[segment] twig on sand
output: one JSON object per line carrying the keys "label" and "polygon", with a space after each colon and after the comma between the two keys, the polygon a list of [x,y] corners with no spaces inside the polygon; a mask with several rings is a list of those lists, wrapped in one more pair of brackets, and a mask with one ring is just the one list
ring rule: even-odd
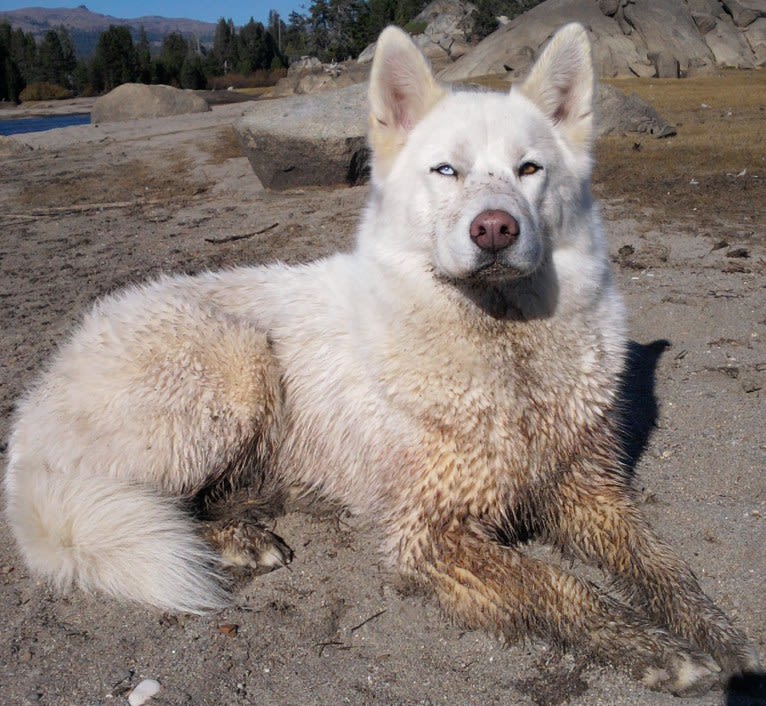
{"label": "twig on sand", "polygon": [[233,242],[245,239],[268,232],[280,225],[276,222],[259,230],[252,232],[224,237],[219,239],[213,238],[205,238],[205,242],[216,244],[221,244]]}
{"label": "twig on sand", "polygon": [[387,609],[383,609],[374,614],[366,619],[360,623],[354,626],[349,629],[349,634],[353,634],[354,632],[368,623],[374,620],[387,612]]}

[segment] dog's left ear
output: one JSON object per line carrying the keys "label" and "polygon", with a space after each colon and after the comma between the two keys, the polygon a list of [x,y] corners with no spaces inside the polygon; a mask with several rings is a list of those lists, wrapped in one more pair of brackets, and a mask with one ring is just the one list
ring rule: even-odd
{"label": "dog's left ear", "polygon": [[410,131],[445,93],[435,80],[427,60],[405,32],[391,25],[381,33],[378,40],[371,72],[369,91],[370,114],[369,119],[369,139],[373,154],[373,179],[382,178],[388,171],[394,158],[404,144]]}
{"label": "dog's left ear", "polygon": [[589,150],[593,135],[593,103],[594,77],[590,43],[585,29],[579,24],[573,23],[565,26],[556,33],[532,68],[529,75],[520,87],[520,92],[534,102],[563,132],[570,145],[576,150]]}

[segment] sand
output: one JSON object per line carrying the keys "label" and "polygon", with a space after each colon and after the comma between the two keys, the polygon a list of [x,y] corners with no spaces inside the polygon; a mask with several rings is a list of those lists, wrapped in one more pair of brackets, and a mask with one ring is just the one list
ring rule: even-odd
{"label": "sand", "polygon": [[[648,691],[618,670],[590,662],[576,651],[563,655],[534,640],[506,647],[484,633],[460,631],[444,620],[432,598],[414,593],[382,569],[372,535],[355,527],[354,519],[337,512],[318,517],[294,513],[277,521],[277,530],[296,551],[292,566],[255,579],[236,593],[236,607],[205,617],[171,615],[78,592],[60,597],[29,574],[17,554],[7,527],[0,522],[0,696],[4,704],[84,705],[125,704],[128,691],[145,677],[160,681],[161,691],[149,703],[174,705],[297,704],[671,704],[677,699]],[[265,193],[238,149],[231,125],[247,106],[217,106],[211,113],[122,124],[76,127],[22,136],[15,152],[0,144],[3,172],[0,182],[0,464],[4,469],[13,403],[93,299],[123,285],[166,272],[182,272],[279,259],[297,262],[349,247],[368,187]],[[749,635],[764,656],[766,635],[766,436],[764,430],[766,387],[766,240],[762,221],[741,208],[715,213],[717,226],[699,229],[686,213],[660,223],[634,199],[625,199],[617,183],[599,183],[616,275],[630,312],[634,433],[629,444],[644,510],[657,530],[690,563],[704,587]],[[718,691],[688,701],[694,705],[766,703],[763,683],[752,694]],[[746,249],[748,257],[728,257],[736,246]],[[715,248],[723,236],[730,245]]]}

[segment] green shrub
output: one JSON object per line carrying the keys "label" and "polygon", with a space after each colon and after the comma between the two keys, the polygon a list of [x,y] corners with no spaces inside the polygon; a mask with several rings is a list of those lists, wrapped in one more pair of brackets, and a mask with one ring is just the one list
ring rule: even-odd
{"label": "green shrub", "polygon": [[423,34],[428,25],[427,21],[421,21],[417,22],[411,21],[404,26],[404,30],[412,36]]}
{"label": "green shrub", "polygon": [[19,97],[22,102],[66,99],[72,97],[72,92],[65,88],[59,85],[46,82],[36,82],[28,85],[22,90]]}

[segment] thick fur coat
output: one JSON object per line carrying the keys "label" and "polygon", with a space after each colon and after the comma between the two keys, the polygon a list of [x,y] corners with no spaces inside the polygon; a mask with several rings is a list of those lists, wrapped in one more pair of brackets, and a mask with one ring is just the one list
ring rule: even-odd
{"label": "thick fur coat", "polygon": [[[449,617],[511,639],[530,632],[565,645],[583,644],[602,658],[625,664],[649,685],[677,692],[704,689],[720,675],[758,668],[758,656],[718,608],[703,594],[690,570],[653,534],[636,508],[618,457],[614,418],[625,347],[624,310],[611,280],[599,217],[590,195],[593,75],[586,32],[572,24],[557,33],[524,83],[507,94],[447,91],[436,83],[425,60],[403,32],[389,28],[380,37],[370,82],[370,143],[373,150],[372,192],[353,251],[296,268],[278,265],[174,277],[120,292],[97,303],[17,408],[6,481],[8,518],[27,564],[62,588],[74,585],[174,610],[201,611],[228,601],[220,576],[225,566],[274,567],[290,561],[292,551],[258,520],[287,493],[315,491],[370,519],[380,531],[382,551],[393,566],[432,589]],[[523,542],[533,535],[602,568],[612,579],[620,600],[568,572],[525,555]],[[245,501],[228,500],[244,490]]]}

